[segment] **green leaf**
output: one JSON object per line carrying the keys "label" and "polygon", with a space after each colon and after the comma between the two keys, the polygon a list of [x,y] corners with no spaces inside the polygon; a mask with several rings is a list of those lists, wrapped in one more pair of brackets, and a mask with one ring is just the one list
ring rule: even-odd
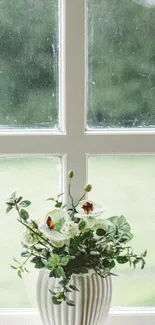
{"label": "green leaf", "polygon": [[52,300],[52,302],[57,305],[61,304],[62,300],[58,300],[55,295],[54,297],[53,295]]}
{"label": "green leaf", "polygon": [[146,249],[142,255],[144,257],[148,256],[147,255],[147,251]]}
{"label": "green leaf", "polygon": [[84,274],[87,273],[88,273],[88,269],[84,267],[80,267],[80,272]]}
{"label": "green leaf", "polygon": [[117,259],[116,259],[119,264],[124,264],[128,262],[129,260],[129,258],[125,256],[118,256]]}
{"label": "green leaf", "polygon": [[22,274],[21,270],[18,270],[17,275],[18,273],[18,275],[22,280]]}
{"label": "green leaf", "polygon": [[12,265],[10,265],[12,269],[16,269],[18,268]]}
{"label": "green leaf", "polygon": [[53,292],[50,288],[49,291],[52,295],[57,295],[57,293]]}
{"label": "green leaf", "polygon": [[54,201],[56,200],[52,197],[51,197],[47,199],[47,201],[51,200]]}
{"label": "green leaf", "polygon": [[57,208],[61,208],[61,207],[63,203],[61,202],[56,202],[55,207]]}
{"label": "green leaf", "polygon": [[30,206],[31,204],[32,203],[28,200],[24,200],[20,202],[20,206],[25,208],[26,207]]}
{"label": "green leaf", "polygon": [[16,198],[16,191],[14,191],[11,196],[11,197],[14,201]]}
{"label": "green leaf", "polygon": [[96,251],[90,251],[90,255],[95,255],[93,256],[100,255],[100,252]]}
{"label": "green leaf", "polygon": [[67,305],[72,306],[74,307],[75,305],[74,301],[70,300],[66,297],[65,300],[67,304]]}
{"label": "green leaf", "polygon": [[70,260],[68,256],[65,256],[61,258],[61,265],[66,266],[69,262]]}
{"label": "green leaf", "polygon": [[142,265],[141,263],[141,269],[144,269],[145,265],[146,264],[144,259],[142,257],[141,261]]}
{"label": "green leaf", "polygon": [[[45,266],[48,270],[52,270],[53,268],[53,266],[49,263],[51,262],[47,262],[45,265]],[[53,274],[53,272],[51,275],[52,278]],[[49,276],[50,276],[50,275],[49,274]]]}
{"label": "green leaf", "polygon": [[45,266],[43,262],[41,261],[40,261],[35,264],[35,268],[40,269],[44,267]]}
{"label": "green leaf", "polygon": [[57,231],[60,231],[65,221],[65,218],[61,218],[56,224],[56,227],[55,227]]}
{"label": "green leaf", "polygon": [[73,285],[69,285],[70,288],[75,291],[79,291],[77,287]]}
{"label": "green leaf", "polygon": [[41,261],[41,257],[40,256],[36,256],[32,258],[31,263],[37,263]]}
{"label": "green leaf", "polygon": [[11,205],[9,205],[6,210],[6,214],[7,213],[12,210],[13,206]]}
{"label": "green leaf", "polygon": [[104,229],[100,228],[96,230],[96,234],[99,236],[103,236],[107,233],[106,232]]}
{"label": "green leaf", "polygon": [[86,225],[86,222],[85,221],[81,221],[78,226],[78,227],[80,231],[84,229]]}
{"label": "green leaf", "polygon": [[30,255],[31,254],[27,251],[23,251],[21,254],[22,257],[26,257]]}
{"label": "green leaf", "polygon": [[52,254],[54,255],[50,258],[49,258],[48,262],[54,267],[54,266],[58,266],[60,263],[60,256],[56,254]]}
{"label": "green leaf", "polygon": [[17,205],[22,199],[21,195],[16,201]]}
{"label": "green leaf", "polygon": [[56,277],[60,278],[61,277],[65,275],[63,268],[60,266],[59,266],[55,269],[55,273]]}
{"label": "green leaf", "polygon": [[38,229],[38,224],[33,220],[31,220],[31,224],[32,223],[34,228],[37,229]]}
{"label": "green leaf", "polygon": [[12,207],[15,206],[15,202],[13,201],[7,201],[6,203],[7,205]]}
{"label": "green leaf", "polygon": [[29,215],[27,211],[23,209],[22,208],[19,212],[21,218],[25,221],[29,218]]}
{"label": "green leaf", "polygon": [[60,193],[57,197],[57,198],[61,197],[64,193]]}

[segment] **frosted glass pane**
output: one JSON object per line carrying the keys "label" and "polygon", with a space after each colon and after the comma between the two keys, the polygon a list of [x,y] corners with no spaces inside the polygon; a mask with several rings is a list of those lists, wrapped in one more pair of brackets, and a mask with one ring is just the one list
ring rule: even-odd
{"label": "frosted glass pane", "polygon": [[58,49],[59,45],[58,30],[58,0],[0,0],[0,128],[58,128],[58,122]]}
{"label": "frosted glass pane", "polygon": [[89,128],[94,128],[151,127],[155,127],[155,64],[155,48],[154,44],[155,26],[155,3],[152,7],[153,1],[149,0],[118,0],[87,0],[88,16],[88,110],[87,115]]}
{"label": "frosted glass pane", "polygon": [[0,174],[1,186],[0,209],[1,222],[0,233],[0,254],[1,258],[0,277],[0,308],[6,307],[8,308],[31,307],[36,305],[36,290],[37,270],[31,265],[26,266],[32,273],[23,275],[23,281],[19,278],[14,270],[10,266],[13,262],[13,257],[14,257],[22,261],[20,254],[23,249],[20,243],[23,235],[23,229],[16,220],[17,216],[16,212],[12,211],[7,214],[5,213],[6,207],[5,202],[15,190],[26,199],[31,200],[32,205],[29,209],[29,211],[35,218],[43,216],[51,209],[51,201],[46,201],[47,198],[51,196],[56,196],[59,191],[59,159],[55,158],[0,158]]}
{"label": "frosted glass pane", "polygon": [[90,156],[89,161],[89,182],[93,185],[93,189],[90,193],[90,198],[99,203],[105,208],[105,217],[109,217],[115,215],[119,215],[123,214],[129,221],[132,227],[132,231],[135,236],[132,242],[135,252],[140,253],[147,249],[148,251],[148,255],[146,259],[146,268],[142,271],[138,266],[136,270],[131,269],[128,265],[121,266],[119,265],[114,271],[120,275],[116,278],[113,277],[113,306],[155,306],[155,256],[154,252],[155,242],[155,156]]}

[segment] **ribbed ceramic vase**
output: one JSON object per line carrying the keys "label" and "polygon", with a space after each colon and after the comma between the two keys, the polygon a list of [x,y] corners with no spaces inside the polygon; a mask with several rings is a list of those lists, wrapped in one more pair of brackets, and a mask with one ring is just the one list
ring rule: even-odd
{"label": "ribbed ceramic vase", "polygon": [[75,302],[75,307],[67,306],[65,302],[59,305],[52,304],[50,289],[53,291],[58,287],[58,280],[54,278],[49,278],[47,271],[41,270],[39,276],[37,286],[37,298],[38,306],[41,318],[44,325],[104,325],[109,312],[111,302],[112,290],[112,284],[110,276],[104,279],[99,276],[95,273],[91,272],[89,274],[81,275],[72,275],[70,283],[78,288],[80,292],[76,291],[69,293],[69,298]]}

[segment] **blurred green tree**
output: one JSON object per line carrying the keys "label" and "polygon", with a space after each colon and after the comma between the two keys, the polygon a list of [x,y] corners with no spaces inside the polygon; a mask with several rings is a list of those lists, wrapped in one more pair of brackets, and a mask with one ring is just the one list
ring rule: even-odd
{"label": "blurred green tree", "polygon": [[155,125],[155,52],[155,44],[154,40],[155,30],[155,8],[147,8],[139,5],[130,0],[88,0],[88,59],[89,66],[88,73],[89,80],[88,83],[88,114],[89,126],[108,127],[125,127],[148,126]]}
{"label": "blurred green tree", "polygon": [[0,111],[0,124],[14,126],[33,126],[46,127],[50,126],[54,127],[57,123],[58,117],[58,92],[57,88],[58,82],[58,20],[58,10],[57,1],[53,0],[0,0],[0,60],[1,64],[0,73],[0,96],[1,100]]}

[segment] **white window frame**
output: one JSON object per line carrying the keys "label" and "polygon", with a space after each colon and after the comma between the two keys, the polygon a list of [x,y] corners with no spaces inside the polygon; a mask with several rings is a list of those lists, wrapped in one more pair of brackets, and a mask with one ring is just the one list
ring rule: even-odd
{"label": "white window frame", "polygon": [[[78,198],[81,190],[87,181],[87,162],[89,155],[122,154],[155,154],[155,130],[144,129],[105,130],[99,131],[93,130],[89,131],[86,129],[85,106],[85,92],[86,76],[87,74],[85,61],[86,53],[85,41],[86,29],[86,9],[84,0],[60,0],[60,19],[61,23],[60,52],[60,100],[60,131],[40,130],[18,130],[3,130],[0,134],[0,152],[1,156],[38,155],[56,155],[61,157],[62,169],[61,167],[62,190],[66,192],[67,184],[66,172],[72,168],[77,176],[78,182],[73,182],[73,188],[74,196]],[[124,325],[122,324],[142,325],[146,324],[151,325],[155,324],[155,308],[112,308],[108,320],[107,325]],[[39,323],[37,310],[31,309],[0,309],[0,324],[5,325],[17,325],[22,323],[24,325],[38,325]]]}

